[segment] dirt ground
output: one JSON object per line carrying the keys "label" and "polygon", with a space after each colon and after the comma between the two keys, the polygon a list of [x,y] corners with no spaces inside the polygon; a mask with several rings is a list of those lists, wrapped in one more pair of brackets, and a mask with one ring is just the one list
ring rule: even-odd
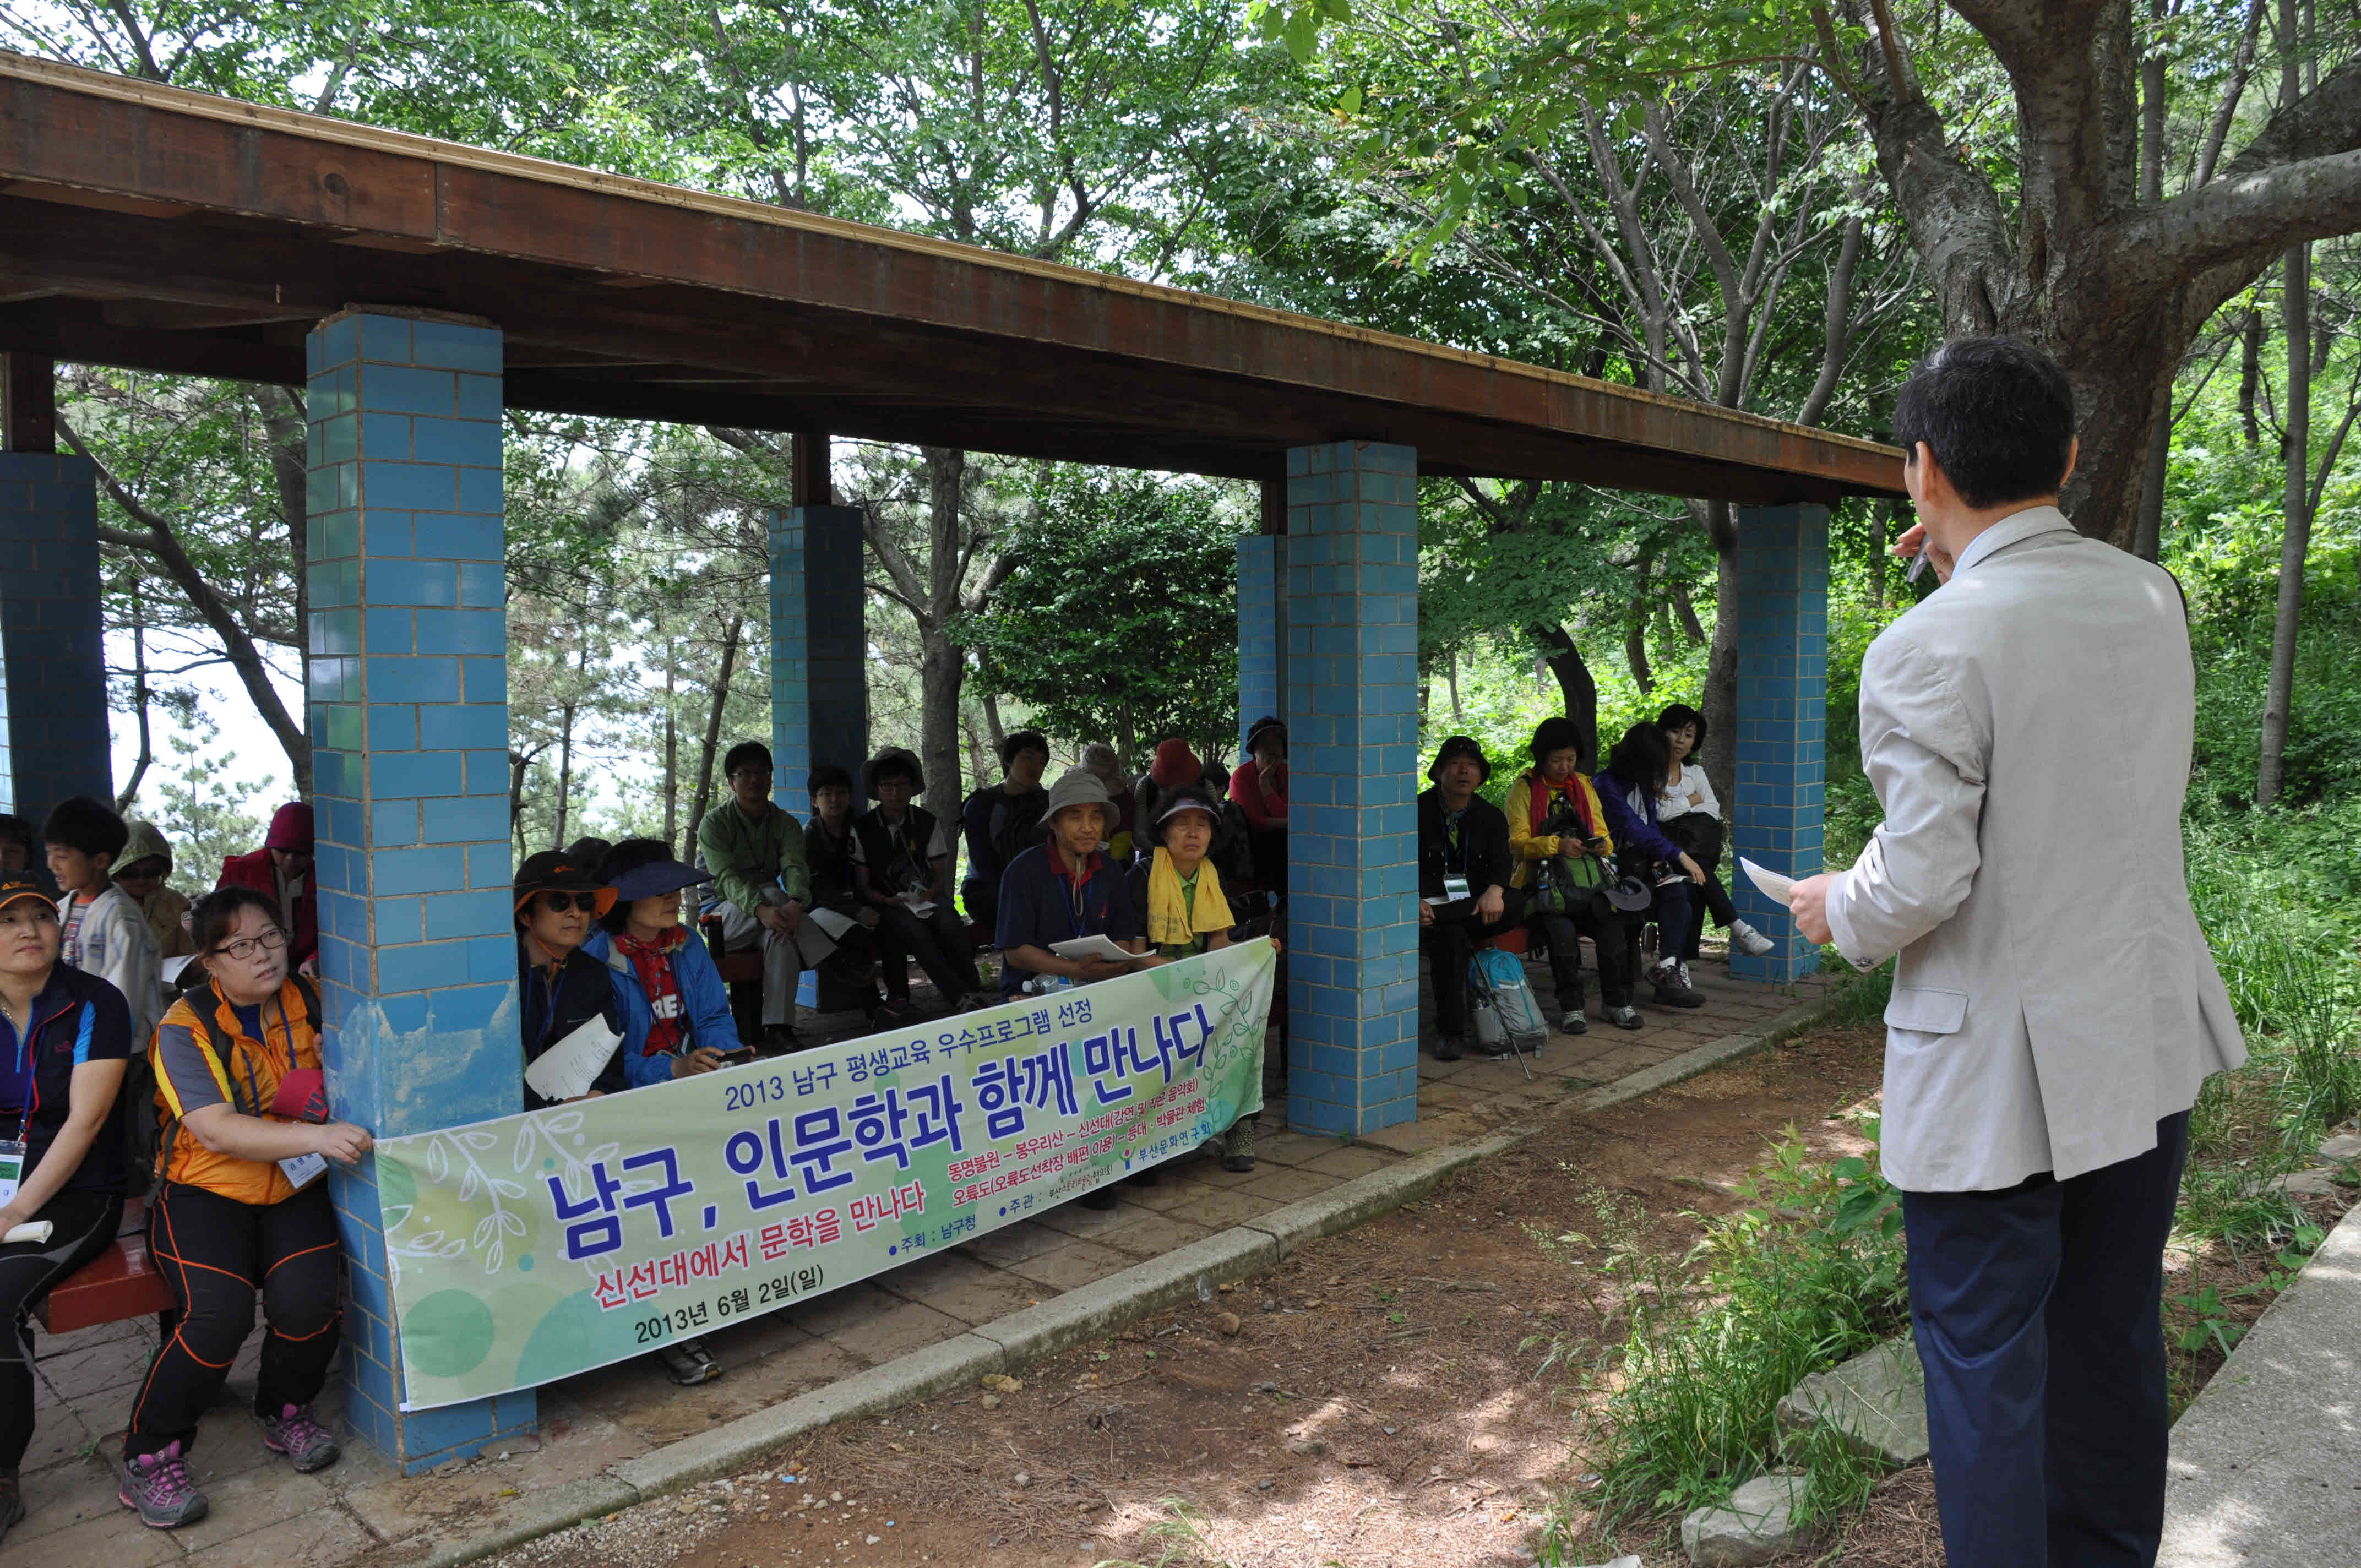
{"label": "dirt ground", "polygon": [[[1419,1204],[1304,1248],[1275,1270],[1028,1370],[1015,1391],[966,1390],[820,1433],[763,1468],[514,1550],[502,1568],[828,1568],[935,1563],[1015,1568],[1118,1562],[1235,1564],[1239,1568],[1468,1568],[1531,1563],[1543,1514],[1584,1480],[1568,1372],[1537,1376],[1552,1342],[1596,1335],[1582,1274],[1599,1255],[1578,1245],[1545,1251],[1536,1239],[1594,1228],[1601,1190],[1638,1204],[1653,1245],[1677,1253],[1698,1237],[1697,1216],[1737,1207],[1730,1190],[1791,1124],[1822,1159],[1862,1151],[1856,1125],[1840,1114],[1875,1095],[1883,1032],[1876,1025],[1826,1032],[1601,1113],[1561,1113],[1519,1149],[1473,1168]],[[1854,1525],[1788,1560],[1869,1568],[1940,1568],[1930,1474],[1923,1466],[1888,1477]],[[2226,1296],[2261,1266],[2176,1259],[2169,1295],[2211,1281]],[[1642,1548],[1650,1567],[1679,1560],[1675,1541]],[[2238,1298],[2233,1312],[2251,1320],[2264,1302]]]}

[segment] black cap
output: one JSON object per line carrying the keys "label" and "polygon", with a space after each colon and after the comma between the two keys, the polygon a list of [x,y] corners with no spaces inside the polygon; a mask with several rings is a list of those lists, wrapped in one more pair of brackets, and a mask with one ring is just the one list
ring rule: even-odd
{"label": "black cap", "polygon": [[520,912],[530,899],[544,892],[588,893],[600,895],[594,913],[604,916],[617,899],[615,890],[601,883],[592,871],[563,850],[545,850],[529,857],[517,871],[513,883],[514,908]]}
{"label": "black cap", "polygon": [[1481,771],[1479,784],[1488,781],[1492,769],[1478,742],[1468,736],[1455,735],[1444,740],[1427,773],[1431,782],[1439,782],[1441,771],[1446,763],[1459,756],[1468,756],[1477,761]]}
{"label": "black cap", "polygon": [[32,900],[55,913],[56,902],[55,896],[45,891],[28,876],[20,872],[0,873],[0,909],[21,900]]}

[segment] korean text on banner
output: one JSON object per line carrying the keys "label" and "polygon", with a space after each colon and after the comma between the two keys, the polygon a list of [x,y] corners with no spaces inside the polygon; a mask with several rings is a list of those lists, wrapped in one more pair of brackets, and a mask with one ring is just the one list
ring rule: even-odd
{"label": "korean text on banner", "polygon": [[766,1061],[485,1123],[379,1142],[374,1157],[405,1388],[404,1409],[430,1408],[533,1387],[827,1292],[998,1228],[1194,1147],[1261,1106],[1263,1041],[1277,962],[1270,942],[1263,938],[1128,976]]}

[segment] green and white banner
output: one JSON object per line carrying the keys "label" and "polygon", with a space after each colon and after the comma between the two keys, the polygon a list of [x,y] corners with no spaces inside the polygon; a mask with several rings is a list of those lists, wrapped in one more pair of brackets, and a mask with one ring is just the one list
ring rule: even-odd
{"label": "green and white banner", "polygon": [[718,1072],[477,1124],[379,1142],[375,1161],[408,1409],[433,1408],[539,1385],[822,1294],[1000,1227],[1193,1147],[1261,1105],[1264,1033],[1277,959],[1264,938],[1123,978]]}

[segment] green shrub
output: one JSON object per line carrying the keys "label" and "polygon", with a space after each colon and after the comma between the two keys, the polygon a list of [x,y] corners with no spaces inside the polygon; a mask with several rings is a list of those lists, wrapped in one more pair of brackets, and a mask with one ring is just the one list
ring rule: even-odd
{"label": "green shrub", "polygon": [[[1907,1321],[1898,1197],[1866,1159],[1816,1163],[1792,1128],[1740,1190],[1747,1208],[1707,1223],[1705,1239],[1677,1262],[1647,1247],[1628,1199],[1600,1191],[1591,1197],[1602,1240],[1572,1234],[1556,1240],[1565,1245],[1604,1245],[1614,1298],[1603,1303],[1602,1327],[1615,1337],[1593,1375],[1607,1388],[1605,1438],[1593,1458],[1601,1481],[1581,1502],[1599,1509],[1602,1532],[1635,1516],[1671,1516],[1725,1500],[1733,1487],[1777,1464],[1802,1469],[1809,1478],[1804,1511],[1820,1519],[1859,1506],[1878,1469],[1828,1432],[1780,1443],[1775,1405],[1801,1379],[1875,1344]],[[1544,1562],[1573,1559],[1562,1529],[1544,1532]],[[1559,1345],[1544,1366],[1568,1360],[1568,1347]]]}

